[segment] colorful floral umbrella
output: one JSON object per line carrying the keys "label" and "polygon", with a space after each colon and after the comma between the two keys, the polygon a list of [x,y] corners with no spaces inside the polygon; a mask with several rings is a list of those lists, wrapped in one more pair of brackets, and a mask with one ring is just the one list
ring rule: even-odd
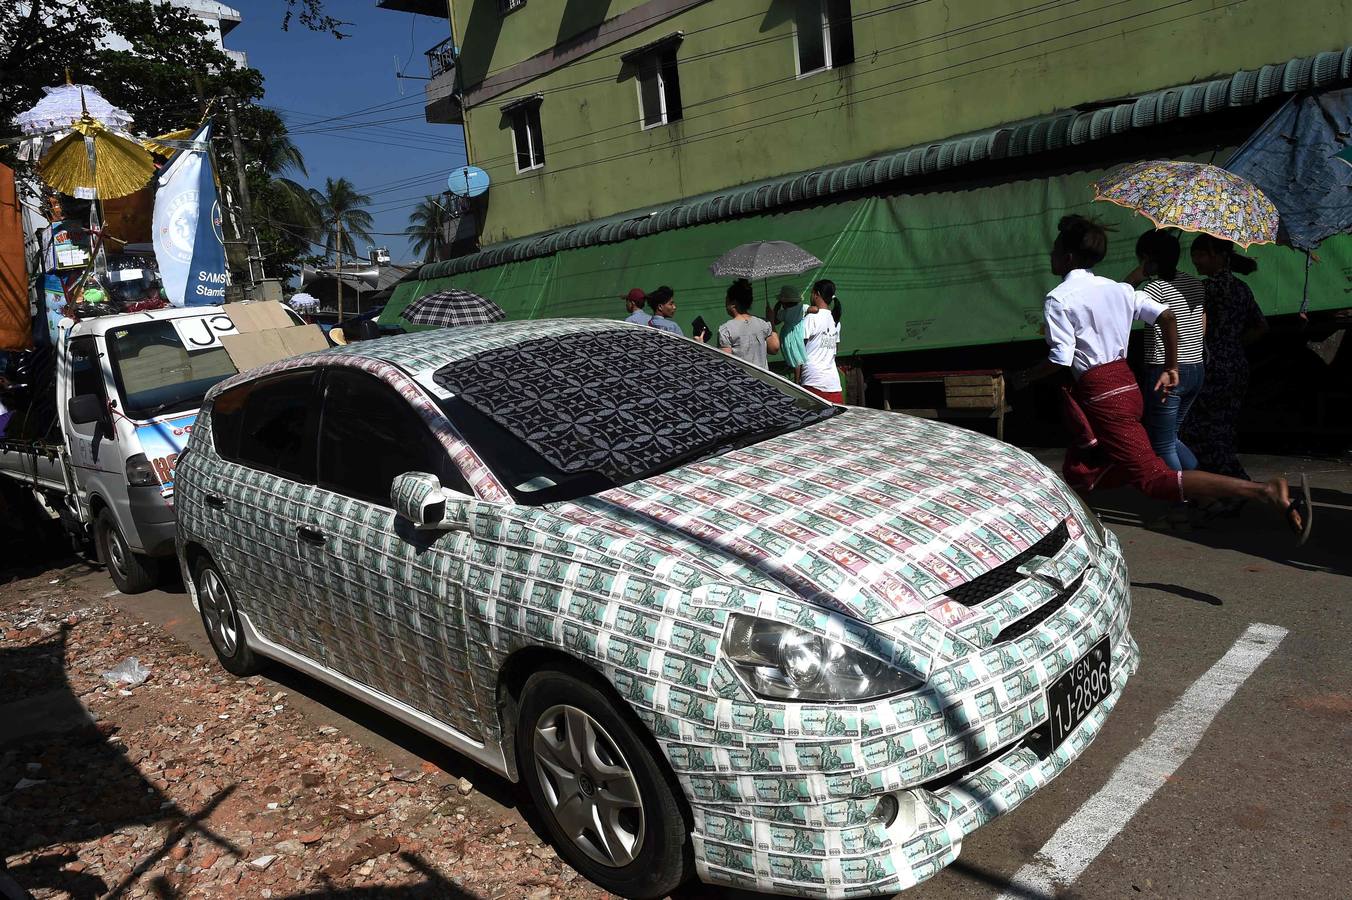
{"label": "colorful floral umbrella", "polygon": [[1137,211],[1152,221],[1157,228],[1171,227],[1190,232],[1203,232],[1245,247],[1257,243],[1276,242],[1279,217],[1276,208],[1257,186],[1225,170],[1208,164],[1158,160],[1128,165],[1095,184],[1096,200],[1105,200]]}

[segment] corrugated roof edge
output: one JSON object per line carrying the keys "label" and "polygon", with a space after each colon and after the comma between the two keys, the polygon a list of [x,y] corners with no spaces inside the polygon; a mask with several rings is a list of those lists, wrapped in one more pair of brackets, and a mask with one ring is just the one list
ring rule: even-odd
{"label": "corrugated roof edge", "polygon": [[1255,104],[1285,94],[1336,85],[1352,79],[1352,47],[1242,71],[1229,77],[1161,90],[1089,111],[1068,110],[973,134],[899,150],[869,159],[777,178],[663,205],[649,212],[633,211],[495,245],[470,255],[425,265],[417,272],[417,280],[428,280],[550,255],[560,251],[623,241],[679,228],[744,216],[977,163],[1013,158],[1091,143],[1123,132]]}

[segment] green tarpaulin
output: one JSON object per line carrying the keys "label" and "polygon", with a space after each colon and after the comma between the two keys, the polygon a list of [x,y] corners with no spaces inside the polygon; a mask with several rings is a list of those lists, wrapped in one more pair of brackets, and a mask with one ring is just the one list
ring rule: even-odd
{"label": "green tarpaulin", "polygon": [[[804,291],[816,278],[832,278],[844,306],[841,353],[882,353],[1039,339],[1043,296],[1057,282],[1048,269],[1047,252],[1058,218],[1070,212],[1090,213],[1115,226],[1108,255],[1098,273],[1120,278],[1134,267],[1133,243],[1150,222],[1116,206],[1092,202],[1092,183],[1106,173],[1100,170],[957,189],[856,199],[809,209],[678,229],[618,243],[559,252],[553,256],[398,286],[380,321],[404,325],[397,315],[412,299],[450,287],[470,290],[497,301],[511,318],[578,317],[623,318],[622,295],[635,285],[649,291],[664,283],[676,289],[678,321],[687,332],[698,314],[714,329],[726,318],[722,302],[727,283],[709,276],[708,265],[726,250],[750,240],[790,240],[824,260],[821,269],[792,279],[776,279],[767,286],[771,296],[785,283]],[[1286,248],[1254,247],[1260,270],[1247,279],[1266,314],[1297,312],[1304,287],[1305,255]],[[1324,243],[1310,272],[1310,310],[1346,308],[1352,283],[1352,236],[1339,236]]]}

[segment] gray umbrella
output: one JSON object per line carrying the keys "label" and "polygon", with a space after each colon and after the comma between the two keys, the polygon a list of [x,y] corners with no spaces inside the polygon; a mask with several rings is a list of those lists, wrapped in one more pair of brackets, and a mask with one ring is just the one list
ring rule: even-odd
{"label": "gray umbrella", "polygon": [[452,288],[417,299],[408,305],[401,313],[401,317],[413,324],[447,327],[493,323],[506,319],[504,311],[493,301],[471,292]]}
{"label": "gray umbrella", "polygon": [[751,280],[798,274],[821,265],[821,260],[792,243],[783,241],[759,241],[741,245],[724,254],[710,266],[711,275],[720,278],[744,278]]}

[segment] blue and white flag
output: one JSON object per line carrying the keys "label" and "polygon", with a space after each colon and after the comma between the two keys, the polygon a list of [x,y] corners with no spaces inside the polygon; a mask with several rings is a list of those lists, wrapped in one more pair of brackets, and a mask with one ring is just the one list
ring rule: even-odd
{"label": "blue and white flag", "polygon": [[153,215],[153,242],[166,297],[174,306],[218,305],[224,302],[227,279],[221,215],[208,151],[212,125],[209,120],[192,138],[192,146],[178,151],[159,177]]}

